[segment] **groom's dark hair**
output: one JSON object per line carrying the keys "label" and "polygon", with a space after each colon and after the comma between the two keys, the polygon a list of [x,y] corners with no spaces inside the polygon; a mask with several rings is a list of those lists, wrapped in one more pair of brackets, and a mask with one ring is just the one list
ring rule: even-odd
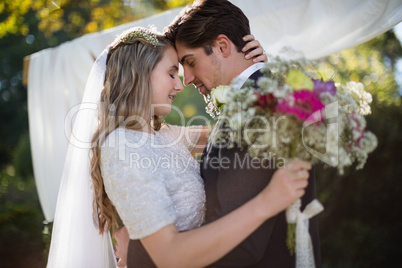
{"label": "groom's dark hair", "polygon": [[165,35],[172,43],[181,42],[186,46],[192,48],[203,47],[206,54],[209,55],[212,53],[212,45],[217,36],[221,34],[225,35],[233,42],[239,53],[246,43],[243,39],[243,36],[250,34],[249,21],[241,9],[226,0],[202,0],[200,1],[195,1],[192,5],[188,5],[165,30]]}

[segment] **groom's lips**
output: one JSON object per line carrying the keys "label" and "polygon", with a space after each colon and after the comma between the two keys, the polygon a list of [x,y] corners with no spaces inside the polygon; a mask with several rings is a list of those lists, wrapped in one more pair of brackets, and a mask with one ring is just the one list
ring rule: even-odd
{"label": "groom's lips", "polygon": [[202,94],[205,95],[206,91],[205,93],[205,87],[201,85],[202,86],[197,86],[198,91]]}

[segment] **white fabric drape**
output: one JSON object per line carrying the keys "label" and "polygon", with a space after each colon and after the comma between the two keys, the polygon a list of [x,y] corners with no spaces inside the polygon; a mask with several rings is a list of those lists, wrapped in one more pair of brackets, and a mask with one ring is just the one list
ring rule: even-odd
{"label": "white fabric drape", "polygon": [[[51,49],[41,51],[31,56],[28,77],[28,104],[30,135],[35,178],[42,209],[47,221],[53,221],[60,182],[71,129],[71,115],[68,111],[81,102],[87,76],[96,57],[118,34],[131,27],[155,25],[160,31],[174,19],[181,9],[175,9],[164,13],[107,30],[99,33],[89,34]],[[232,0],[233,3],[241,8],[249,18],[252,32],[270,55],[278,53],[282,47],[287,46],[304,53],[307,58],[314,59],[326,56],[337,51],[362,43],[388,30],[402,20],[402,0],[277,0]]]}
{"label": "white fabric drape", "polygon": [[273,0],[249,1],[236,0],[232,2],[241,8],[249,18],[252,32],[261,43],[267,52],[271,54],[277,54],[282,47],[287,46],[291,47],[295,50],[303,52],[307,59],[316,59],[327,56],[333,53],[365,42],[388,30],[402,20],[402,0],[396,0],[285,0],[277,1]]}

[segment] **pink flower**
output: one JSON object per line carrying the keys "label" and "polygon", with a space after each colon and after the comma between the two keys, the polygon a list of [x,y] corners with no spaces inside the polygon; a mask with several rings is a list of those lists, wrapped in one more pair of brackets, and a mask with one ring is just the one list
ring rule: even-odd
{"label": "pink flower", "polygon": [[272,95],[274,94],[263,95],[258,92],[253,93],[257,96],[258,100],[256,101],[255,106],[263,108],[267,107],[272,111],[270,112],[274,112],[275,107],[277,103],[277,99]]}
{"label": "pink flower", "polygon": [[[324,108],[325,106],[317,96],[316,93],[308,90],[299,90],[279,102],[276,108],[276,112],[287,114],[294,115],[301,121],[308,119],[313,113]],[[323,121],[323,117],[321,117],[321,121]]]}

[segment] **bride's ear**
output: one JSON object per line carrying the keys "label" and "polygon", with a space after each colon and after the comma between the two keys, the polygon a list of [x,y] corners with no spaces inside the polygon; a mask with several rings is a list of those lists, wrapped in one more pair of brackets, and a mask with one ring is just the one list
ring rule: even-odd
{"label": "bride's ear", "polygon": [[230,40],[226,35],[222,34],[219,34],[215,40],[215,45],[217,48],[220,54],[225,58],[229,56],[231,51],[232,46],[232,42]]}

